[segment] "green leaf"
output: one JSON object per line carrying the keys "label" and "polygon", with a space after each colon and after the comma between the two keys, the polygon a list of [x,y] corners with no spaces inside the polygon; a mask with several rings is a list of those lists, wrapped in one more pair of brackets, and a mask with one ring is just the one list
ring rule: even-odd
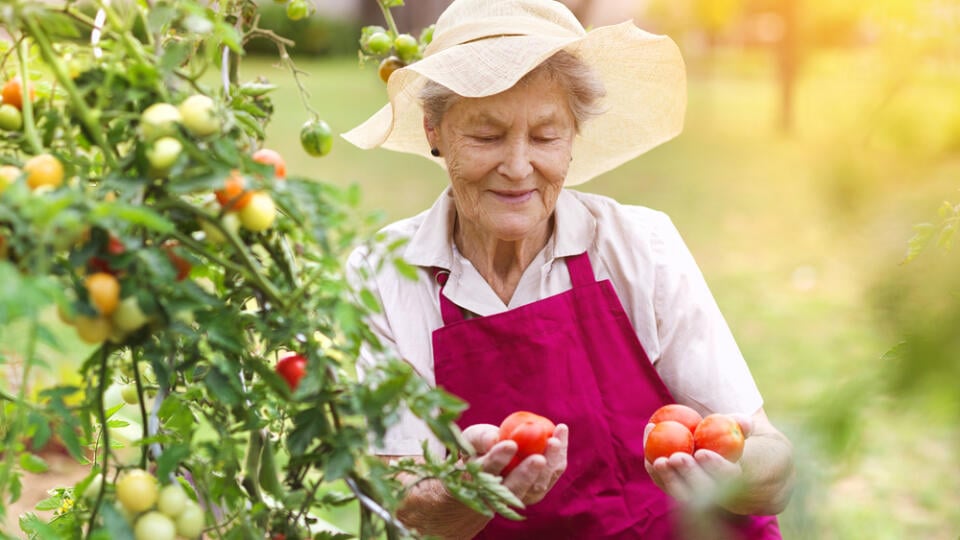
{"label": "green leaf", "polygon": [[103,518],[104,529],[108,534],[107,538],[114,540],[134,540],[133,530],[125,517],[121,515],[115,506],[111,504],[106,504],[100,506],[100,511]]}
{"label": "green leaf", "polygon": [[380,313],[381,307],[379,301],[371,291],[367,289],[363,289],[360,293],[360,298],[365,308],[374,313]]}
{"label": "green leaf", "polygon": [[156,476],[159,478],[165,478],[178,469],[182,461],[191,455],[192,451],[189,444],[182,444],[165,447],[163,452],[157,460],[157,471]]}
{"label": "green leaf", "polygon": [[915,234],[908,242],[908,247],[907,252],[901,264],[909,263],[925,248],[931,239],[937,227],[930,223],[922,223],[914,225]]}
{"label": "green leaf", "polygon": [[31,538],[36,538],[40,540],[62,540],[56,530],[42,520],[35,513],[27,513],[22,515],[19,520],[20,528],[25,532],[29,534]]}
{"label": "green leaf", "polygon": [[40,511],[45,511],[56,510],[61,506],[62,502],[62,496],[58,495],[54,495],[38,502],[34,508]]}
{"label": "green leaf", "polygon": [[418,273],[417,268],[411,265],[401,258],[393,258],[392,261],[394,266],[401,275],[408,279],[415,281],[418,279]]}
{"label": "green leaf", "polygon": [[37,474],[45,472],[50,468],[44,459],[37,455],[28,453],[20,454],[19,464],[22,469],[28,472]]}
{"label": "green leaf", "polygon": [[139,225],[147,228],[159,233],[164,234],[168,233],[176,229],[175,224],[154,211],[146,207],[130,205],[119,202],[107,202],[99,204],[92,209],[91,214],[94,218],[101,218],[110,217],[117,218],[135,225]]}

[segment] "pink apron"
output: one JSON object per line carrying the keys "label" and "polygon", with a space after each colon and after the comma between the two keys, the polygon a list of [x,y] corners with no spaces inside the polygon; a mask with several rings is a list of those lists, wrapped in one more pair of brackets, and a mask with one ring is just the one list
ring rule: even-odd
{"label": "pink apron", "polygon": [[[587,253],[565,259],[573,285],[569,291],[493,316],[465,319],[461,310],[442,294],[447,275],[443,270],[437,272],[444,325],[432,333],[436,384],[471,404],[458,421],[461,427],[479,423],[499,424],[511,411],[528,410],[569,426],[568,468],[544,499],[520,512],[527,518],[517,522],[496,516],[475,539],[662,539],[687,537],[681,530],[703,538],[680,519],[674,502],[651,481],[644,467],[642,437],[646,421],[657,407],[674,401],[648,359],[610,281],[596,281]],[[720,530],[712,522],[709,537],[768,540],[781,538],[775,517],[747,517],[725,514]]]}

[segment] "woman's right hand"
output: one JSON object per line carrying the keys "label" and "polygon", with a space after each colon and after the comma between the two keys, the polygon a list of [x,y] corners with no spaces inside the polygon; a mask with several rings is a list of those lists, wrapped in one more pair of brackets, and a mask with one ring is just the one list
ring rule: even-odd
{"label": "woman's right hand", "polygon": [[[504,478],[503,483],[526,505],[534,504],[542,500],[553,487],[566,468],[569,430],[565,424],[558,424],[548,442],[544,455],[534,454],[524,459]],[[499,427],[489,424],[476,424],[468,427],[463,431],[464,438],[472,444],[477,453],[477,458],[485,472],[499,475],[510,462],[517,451],[517,444],[512,440],[499,441]]]}

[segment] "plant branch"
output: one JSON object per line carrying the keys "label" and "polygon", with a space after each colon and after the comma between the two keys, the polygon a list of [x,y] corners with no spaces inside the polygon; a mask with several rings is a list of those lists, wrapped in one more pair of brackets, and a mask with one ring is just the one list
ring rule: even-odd
{"label": "plant branch", "polygon": [[[97,413],[100,424],[101,434],[103,442],[103,450],[101,466],[102,475],[107,471],[110,451],[110,436],[106,413],[103,399],[106,387],[109,351],[106,346],[101,346],[100,351],[100,359],[98,389]],[[99,504],[103,495],[104,488],[102,485],[97,500],[94,505],[88,522],[87,531],[85,538],[90,539],[95,529],[94,525],[99,511]]]}
{"label": "plant branch", "polygon": [[390,10],[385,4],[383,0],[377,0],[378,5],[382,12],[387,25],[389,29],[393,34],[394,36],[398,36],[400,33]]}
{"label": "plant branch", "polygon": [[37,131],[33,111],[33,103],[30,97],[30,83],[28,67],[28,46],[25,38],[22,35],[17,44],[16,48],[19,66],[23,97],[22,104],[23,132],[34,154],[39,154],[43,151],[43,147]]}

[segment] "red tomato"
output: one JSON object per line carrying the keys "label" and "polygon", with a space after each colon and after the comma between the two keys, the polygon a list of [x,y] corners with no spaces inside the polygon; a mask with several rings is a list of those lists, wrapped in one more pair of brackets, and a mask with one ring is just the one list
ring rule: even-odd
{"label": "red tomato", "polygon": [[734,462],[739,460],[743,452],[745,437],[738,422],[730,416],[721,414],[710,414],[698,426],[694,434],[695,449],[705,449],[713,451],[719,454],[729,461]]}
{"label": "red tomato", "polygon": [[167,256],[176,271],[176,281],[182,281],[188,277],[192,267],[191,263],[177,253],[175,248],[179,243],[175,241],[167,241],[163,246]]}
{"label": "red tomato", "polygon": [[698,412],[691,408],[680,404],[669,404],[663,406],[656,410],[647,422],[655,424],[668,420],[676,421],[684,425],[693,433],[703,417]]}
{"label": "red tomato", "polygon": [[246,181],[243,176],[239,171],[234,170],[229,177],[225,180],[223,189],[214,191],[220,205],[229,211],[240,210],[248,204],[254,192],[246,190]]}
{"label": "red tomato", "polygon": [[506,476],[526,457],[535,454],[543,454],[546,450],[548,439],[552,436],[556,426],[552,421],[544,417],[528,411],[517,411],[506,417],[500,425],[499,440],[512,440],[517,443],[518,449],[511,461],[501,472],[501,476]]}
{"label": "red tomato", "polygon": [[276,370],[279,375],[284,378],[291,390],[295,391],[298,386],[300,381],[306,373],[307,360],[303,355],[295,354],[283,358],[277,363]]}
{"label": "red tomato", "polygon": [[283,179],[286,177],[287,169],[284,159],[278,152],[267,148],[262,148],[252,154],[252,159],[256,162],[273,166],[276,179]]}
{"label": "red tomato", "polygon": [[652,464],[658,457],[668,457],[677,452],[692,454],[695,448],[693,435],[685,425],[673,420],[666,420],[656,424],[648,435],[645,443],[644,452],[646,460]]}

